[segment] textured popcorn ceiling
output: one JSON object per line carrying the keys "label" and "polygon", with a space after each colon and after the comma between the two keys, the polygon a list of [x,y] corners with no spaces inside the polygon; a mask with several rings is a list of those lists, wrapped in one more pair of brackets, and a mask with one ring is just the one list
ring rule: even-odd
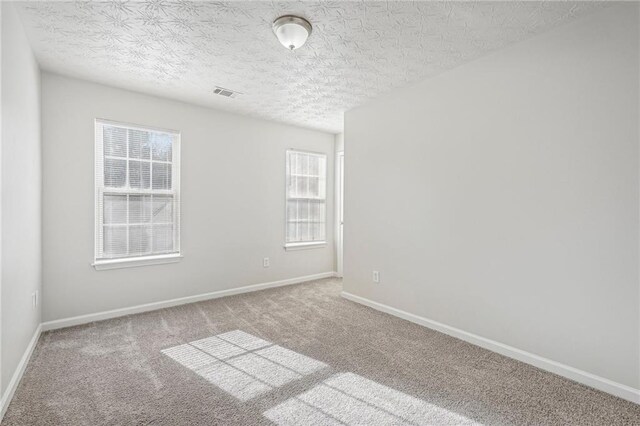
{"label": "textured popcorn ceiling", "polygon": [[[153,0],[149,1],[80,2],[26,2],[18,6],[38,60],[44,69],[106,84],[291,124],[334,132],[342,131],[343,112],[392,89],[436,74],[579,17],[604,4],[593,2],[419,2],[397,1],[207,2]],[[313,23],[313,32],[306,45],[292,53],[281,46],[271,31],[271,22],[282,14],[298,14]],[[234,99],[224,98],[211,93],[216,85],[244,93]]]}

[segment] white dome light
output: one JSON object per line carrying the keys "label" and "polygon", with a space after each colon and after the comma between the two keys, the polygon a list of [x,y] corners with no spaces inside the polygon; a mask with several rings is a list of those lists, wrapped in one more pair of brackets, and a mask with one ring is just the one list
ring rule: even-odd
{"label": "white dome light", "polygon": [[311,24],[306,20],[300,17],[290,15],[286,15],[275,20],[272,27],[275,34],[278,39],[283,46],[290,50],[294,50],[304,45],[312,30]]}

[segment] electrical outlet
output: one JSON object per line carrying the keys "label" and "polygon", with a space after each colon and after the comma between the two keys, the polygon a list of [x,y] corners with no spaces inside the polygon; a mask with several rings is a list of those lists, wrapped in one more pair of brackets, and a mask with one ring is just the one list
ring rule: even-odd
{"label": "electrical outlet", "polygon": [[263,267],[266,268],[270,267],[270,259],[267,257],[266,256],[263,260]]}
{"label": "electrical outlet", "polygon": [[372,278],[374,283],[379,283],[380,281],[380,276],[379,271],[373,271],[373,275]]}
{"label": "electrical outlet", "polygon": [[32,308],[36,308],[38,305],[39,299],[38,301],[39,292],[37,291],[33,293],[32,294]]}

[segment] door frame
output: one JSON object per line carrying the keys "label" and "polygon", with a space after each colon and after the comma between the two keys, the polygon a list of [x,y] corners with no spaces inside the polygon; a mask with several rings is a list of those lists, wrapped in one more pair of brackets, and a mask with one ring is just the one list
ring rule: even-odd
{"label": "door frame", "polygon": [[336,271],[338,277],[343,277],[343,267],[344,245],[343,237],[344,235],[343,225],[344,217],[344,151],[338,151],[336,154],[336,228]]}

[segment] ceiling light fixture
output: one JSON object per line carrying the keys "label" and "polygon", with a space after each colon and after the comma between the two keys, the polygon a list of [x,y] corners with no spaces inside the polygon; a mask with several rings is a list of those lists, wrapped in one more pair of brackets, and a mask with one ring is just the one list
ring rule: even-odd
{"label": "ceiling light fixture", "polygon": [[274,22],[272,27],[275,34],[278,39],[283,46],[292,51],[304,45],[312,30],[312,25],[305,19],[297,16],[289,15],[278,17]]}

